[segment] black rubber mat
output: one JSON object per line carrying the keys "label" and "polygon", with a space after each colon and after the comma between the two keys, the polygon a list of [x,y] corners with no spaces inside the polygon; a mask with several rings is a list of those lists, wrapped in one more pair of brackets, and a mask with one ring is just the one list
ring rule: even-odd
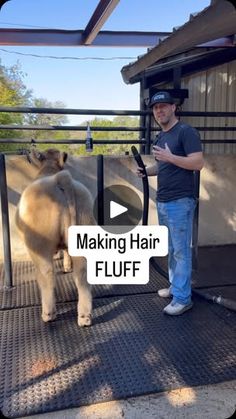
{"label": "black rubber mat", "polygon": [[199,291],[208,293],[209,294],[216,297],[216,298],[221,297],[234,300],[235,302],[236,300],[236,285],[229,285],[231,286],[214,287],[208,288],[204,288],[204,290],[199,290]]}
{"label": "black rubber mat", "polygon": [[[226,307],[236,311],[236,245],[225,245],[223,246],[212,246],[200,247],[198,250],[198,267],[197,271],[193,272],[192,283],[192,288],[194,292],[208,300],[213,300]],[[155,258],[160,267],[165,271],[167,271],[167,258]],[[168,281],[166,281],[164,287],[169,286]],[[158,288],[164,285],[158,284]]]}
{"label": "black rubber mat", "polygon": [[[12,264],[13,278],[13,288],[7,290],[2,287],[0,289],[0,307],[5,309],[8,308],[28,306],[40,304],[40,295],[36,280],[35,270],[33,264],[28,261],[24,262],[15,262]],[[71,273],[65,274],[62,271],[62,260],[56,260],[54,264],[57,285],[56,288],[56,297],[58,302],[69,301],[75,300],[77,293]],[[4,273],[3,265],[1,265],[1,284],[3,284],[3,271]]]}
{"label": "black rubber mat", "polygon": [[[223,246],[204,246],[198,248],[198,267],[193,277],[194,287],[197,288],[209,287],[213,286],[236,285],[236,245],[225,245]],[[154,258],[163,270],[167,271],[167,258]]]}
{"label": "black rubber mat", "polygon": [[[0,285],[0,309],[16,308],[40,304],[40,293],[36,281],[34,265],[30,262],[15,262],[13,265],[13,280],[14,288],[6,290],[2,288],[3,282],[3,265],[0,265],[0,276],[1,280]],[[145,285],[96,285],[92,287],[94,299],[106,296],[111,296],[135,294],[141,294],[153,292],[157,292],[158,288],[166,286],[166,281],[157,273],[150,275],[150,281]],[[62,269],[62,260],[56,260],[54,265],[56,277],[56,298],[57,302],[66,302],[75,301],[77,298],[77,291],[73,279],[72,273],[63,274]]]}
{"label": "black rubber mat", "polygon": [[96,299],[94,303],[94,325],[89,328],[78,328],[76,321],[76,303],[58,304],[59,314],[57,320],[49,324],[44,324],[40,317],[40,307],[27,307],[19,309],[5,310],[0,311],[0,328],[2,332],[0,381],[1,389],[0,404],[3,414],[11,418],[53,411],[101,402],[189,386],[206,385],[236,379],[236,313],[197,298],[192,310],[179,317],[166,316],[161,312],[166,302],[155,294],[147,294],[112,298]]}
{"label": "black rubber mat", "polygon": [[215,286],[232,285],[236,285],[236,245],[226,245],[222,246],[212,246],[200,247],[198,250],[198,270],[194,278],[194,287],[198,288]]}
{"label": "black rubber mat", "polygon": [[212,301],[221,305],[227,308],[236,312],[236,286],[231,285],[233,286],[214,287],[201,289],[194,288],[192,292],[210,301]]}

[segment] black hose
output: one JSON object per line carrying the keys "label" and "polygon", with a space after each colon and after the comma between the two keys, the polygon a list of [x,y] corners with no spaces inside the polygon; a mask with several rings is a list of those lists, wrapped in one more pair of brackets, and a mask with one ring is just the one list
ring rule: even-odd
{"label": "black hose", "polygon": [[157,262],[153,256],[151,259],[150,257],[150,260],[151,264],[156,271],[162,276],[166,279],[169,280],[169,276],[167,272],[163,270]]}
{"label": "black hose", "polygon": [[[136,161],[138,166],[142,169],[144,175],[146,176],[142,177],[143,189],[143,212],[142,225],[147,225],[148,223],[149,198],[149,185],[148,178],[146,170],[146,168],[140,154],[135,146],[131,146],[131,150]],[[150,260],[150,261],[155,270],[161,275],[168,280],[169,277],[167,272],[162,269],[156,261],[154,257],[153,256]]]}
{"label": "black hose", "polygon": [[218,304],[223,306],[228,309],[235,311],[236,311],[236,302],[227,298],[221,296],[213,295],[207,292],[199,290],[195,288],[193,291],[195,294],[209,301],[211,301]]}
{"label": "black hose", "polygon": [[143,210],[142,225],[147,225],[148,223],[149,200],[149,187],[148,178],[146,170],[146,168],[140,154],[135,146],[131,146],[131,150],[139,168],[141,168],[144,175],[142,178],[143,188]]}

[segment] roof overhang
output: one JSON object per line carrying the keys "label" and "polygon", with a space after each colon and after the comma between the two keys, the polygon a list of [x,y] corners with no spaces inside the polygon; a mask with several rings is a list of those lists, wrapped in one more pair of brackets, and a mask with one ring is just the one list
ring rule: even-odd
{"label": "roof overhang", "polygon": [[[168,57],[190,50],[198,45],[224,37],[233,36],[236,32],[236,10],[234,5],[229,0],[215,0],[212,4],[186,23],[146,54],[141,57],[135,62],[122,68],[121,72],[123,78],[126,83],[134,83],[138,81],[136,76],[141,76],[144,70],[166,57]],[[234,37],[233,41],[231,46],[234,47]]]}
{"label": "roof overhang", "polygon": [[[175,81],[175,70],[180,70],[181,77],[185,77],[191,74],[200,72],[236,59],[236,48],[220,48],[202,51],[202,50],[198,48],[187,53],[180,54],[163,60],[148,68],[142,73],[142,77],[144,76],[145,81],[144,88],[150,88],[153,86],[161,85]],[[133,80],[134,83],[140,81],[140,77],[138,74]]]}

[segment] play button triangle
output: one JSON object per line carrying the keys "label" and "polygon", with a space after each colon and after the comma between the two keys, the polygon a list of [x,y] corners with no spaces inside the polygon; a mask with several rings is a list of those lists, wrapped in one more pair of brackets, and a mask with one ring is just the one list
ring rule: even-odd
{"label": "play button triangle", "polygon": [[119,204],[116,202],[112,200],[110,202],[110,217],[111,219],[116,217],[128,211],[128,208],[124,206]]}

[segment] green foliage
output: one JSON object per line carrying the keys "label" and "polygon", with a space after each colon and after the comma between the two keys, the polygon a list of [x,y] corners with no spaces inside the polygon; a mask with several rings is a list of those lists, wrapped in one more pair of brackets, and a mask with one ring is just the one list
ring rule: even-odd
{"label": "green foliage", "polygon": [[[74,131],[56,130],[51,127],[56,126],[62,126],[68,123],[68,119],[66,115],[60,114],[27,114],[0,112],[0,125],[27,125],[49,127],[51,129],[38,130],[34,129],[30,130],[22,130],[0,129],[0,139],[9,139],[9,143],[5,144],[0,144],[0,151],[14,151],[25,148],[30,148],[23,143],[11,144],[10,139],[43,140],[53,140],[72,139],[86,140],[86,130],[79,130],[79,126],[87,127],[87,120],[78,126],[78,130]],[[21,70],[19,63],[8,68],[2,65],[0,60],[0,106],[5,107],[23,107],[21,106],[40,108],[63,108],[66,106],[61,102],[50,102],[44,98],[37,98],[33,97],[32,91],[28,90],[25,85],[23,80],[25,75]],[[130,152],[131,144],[111,144],[111,140],[138,140],[140,136],[139,131],[112,131],[96,130],[96,128],[128,127],[132,128],[139,127],[139,117],[117,116],[112,119],[97,117],[90,121],[91,132],[93,140],[105,140],[109,144],[94,145],[94,151],[90,154],[124,154]],[[86,155],[85,145],[69,144],[70,145],[58,144],[54,147],[56,147],[77,155]],[[51,144],[37,144],[37,148],[42,150],[54,146]]]}
{"label": "green foliage", "polygon": [[[28,138],[36,140],[58,140],[68,138],[67,131],[60,131],[52,129],[53,126],[58,127],[62,126],[68,122],[67,116],[62,114],[51,114],[38,113],[34,114],[27,114],[25,117],[25,124],[39,126],[50,127],[50,130],[34,130],[24,131],[24,138]],[[44,98],[32,98],[30,107],[41,108],[63,108],[65,107],[64,103],[59,101],[51,102]],[[53,147],[53,145],[44,144],[36,146],[41,150],[44,150],[50,147]],[[66,146],[63,147],[66,148]]]}
{"label": "green foliage", "polygon": [[[55,126],[61,126],[68,122],[67,116],[62,114],[28,114],[25,119],[25,123],[29,125]],[[46,99],[42,98],[36,98],[31,101],[31,107],[40,108],[62,108],[66,106],[60,101],[54,103],[50,102]],[[29,135],[35,139],[45,139],[45,131],[32,130]],[[60,133],[56,132],[56,137],[55,137],[55,133],[52,129],[51,131],[46,131],[48,139],[54,138],[63,138]]]}
{"label": "green foliage", "polygon": [[[2,66],[0,61],[0,102],[1,106],[14,107],[21,106],[26,103],[29,97],[30,93],[26,88],[22,80],[24,74],[21,72],[19,64],[17,64],[9,68]],[[21,124],[23,121],[23,114],[0,112],[0,124],[3,125]],[[0,130],[0,138],[20,138],[21,134],[16,131],[9,129],[5,130]],[[6,150],[13,149],[17,146],[5,144],[0,144],[0,151],[4,151]]]}
{"label": "green foliage", "polygon": [[[112,119],[98,118],[94,118],[93,120],[89,121],[91,129],[91,133],[93,140],[104,140],[108,141],[108,145],[102,144],[98,145],[94,145],[94,150],[90,154],[94,155],[101,154],[107,155],[114,154],[123,155],[126,153],[130,152],[131,146],[133,144],[109,144],[109,140],[138,140],[140,135],[139,131],[96,131],[96,127],[131,127],[129,128],[139,127],[139,117],[117,116]],[[84,145],[77,145],[79,146],[72,145],[69,151],[79,155],[86,155],[87,153]],[[86,139],[86,131],[76,131],[72,133],[70,138],[77,139]],[[79,125],[83,126],[87,126],[87,122],[86,121]]]}
{"label": "green foliage", "polygon": [[[35,107],[49,107],[62,108],[66,106],[61,102],[57,102],[53,103],[43,98],[34,98],[31,91],[27,89],[23,81],[25,74],[21,71],[19,63],[9,68],[4,67],[0,61],[0,106],[5,107],[20,107],[24,106]],[[55,125],[59,126],[67,123],[67,118],[65,115],[43,114],[25,114],[18,113],[0,112],[0,125],[21,125],[25,124],[40,125]],[[48,131],[0,129],[0,138],[5,139],[56,139],[65,139],[65,132],[52,130]],[[15,151],[26,147],[23,143],[13,144],[9,141],[9,144],[0,144],[0,151]],[[40,147],[44,149],[49,147],[48,145],[43,145]]]}

